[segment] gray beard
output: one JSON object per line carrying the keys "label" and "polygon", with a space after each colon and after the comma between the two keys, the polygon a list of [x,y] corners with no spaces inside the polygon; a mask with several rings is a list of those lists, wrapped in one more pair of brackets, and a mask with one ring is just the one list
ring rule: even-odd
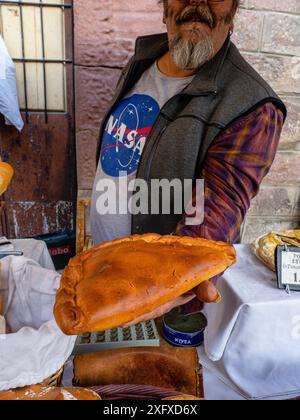
{"label": "gray beard", "polygon": [[199,68],[213,57],[214,53],[213,43],[210,37],[206,34],[200,33],[201,40],[196,44],[190,41],[183,39],[179,33],[170,41],[169,49],[170,47],[170,52],[176,65],[180,68],[186,70],[195,70]]}

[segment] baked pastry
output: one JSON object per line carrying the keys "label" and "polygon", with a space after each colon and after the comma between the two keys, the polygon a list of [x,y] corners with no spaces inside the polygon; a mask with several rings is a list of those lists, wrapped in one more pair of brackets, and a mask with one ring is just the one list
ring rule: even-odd
{"label": "baked pastry", "polygon": [[236,261],[236,254],[233,246],[225,243],[187,237],[165,236],[155,234],[133,235],[123,239],[118,239],[101,245],[79,255],[72,259],[62,275],[60,290],[58,290],[54,312],[57,323],[66,335],[77,335],[88,332],[96,332],[122,326],[174,299],[190,291],[202,282],[206,281],[223,272]]}
{"label": "baked pastry", "polygon": [[12,390],[10,391],[0,392],[0,400],[101,400],[98,394],[91,390],[80,388],[68,388],[50,387],[46,387],[39,385],[33,385],[35,386],[30,386],[20,389]]}
{"label": "baked pastry", "polygon": [[290,246],[300,247],[300,230],[290,230],[288,231],[275,231],[261,237],[256,240],[252,245],[252,249],[257,257],[269,268],[273,271],[276,272],[275,261],[275,254],[277,246],[292,245]]}
{"label": "baked pastry", "polygon": [[178,348],[172,347],[163,342],[159,348],[151,347],[132,348],[112,350],[76,356],[74,362],[74,385],[79,386],[88,387],[102,385],[102,386],[118,384],[144,385],[158,387],[176,391],[185,394],[190,394],[197,395],[197,370],[199,363],[196,348]]}
{"label": "baked pastry", "polygon": [[12,179],[14,172],[12,166],[7,163],[0,160],[0,195],[2,195],[7,189]]}

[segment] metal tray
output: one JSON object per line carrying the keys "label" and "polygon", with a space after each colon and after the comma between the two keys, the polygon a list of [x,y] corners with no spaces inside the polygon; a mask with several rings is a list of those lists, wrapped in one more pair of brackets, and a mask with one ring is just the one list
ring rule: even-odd
{"label": "metal tray", "polygon": [[159,347],[160,343],[159,335],[154,321],[150,321],[138,324],[134,327],[122,328],[116,328],[102,332],[85,334],[78,337],[74,348],[73,355],[77,355],[97,352],[105,350],[133,347]]}

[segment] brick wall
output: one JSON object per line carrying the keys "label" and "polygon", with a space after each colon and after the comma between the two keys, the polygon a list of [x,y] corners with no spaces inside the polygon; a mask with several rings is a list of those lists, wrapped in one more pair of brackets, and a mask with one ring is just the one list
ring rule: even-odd
{"label": "brick wall", "polygon": [[[234,40],[246,58],[269,82],[287,103],[289,110],[289,117],[284,130],[279,151],[272,170],[265,180],[258,197],[254,200],[243,229],[243,242],[249,242],[257,236],[275,228],[295,228],[300,226],[300,46],[300,0],[286,0],[282,2],[275,0],[245,0],[237,16]],[[123,0],[74,0],[75,12],[76,132],[78,171],[78,184],[80,190],[91,190],[95,171],[95,152],[99,126],[103,113],[112,94],[121,69],[132,53],[135,39],[139,35],[164,31],[160,6],[156,5],[156,0],[144,0],[124,2]]]}

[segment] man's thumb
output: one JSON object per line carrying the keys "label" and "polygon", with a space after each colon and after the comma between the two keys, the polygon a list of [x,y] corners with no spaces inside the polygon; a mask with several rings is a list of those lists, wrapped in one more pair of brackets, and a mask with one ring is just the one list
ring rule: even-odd
{"label": "man's thumb", "polygon": [[210,281],[206,281],[193,290],[199,300],[206,303],[219,303],[222,299],[222,298],[218,290]]}

